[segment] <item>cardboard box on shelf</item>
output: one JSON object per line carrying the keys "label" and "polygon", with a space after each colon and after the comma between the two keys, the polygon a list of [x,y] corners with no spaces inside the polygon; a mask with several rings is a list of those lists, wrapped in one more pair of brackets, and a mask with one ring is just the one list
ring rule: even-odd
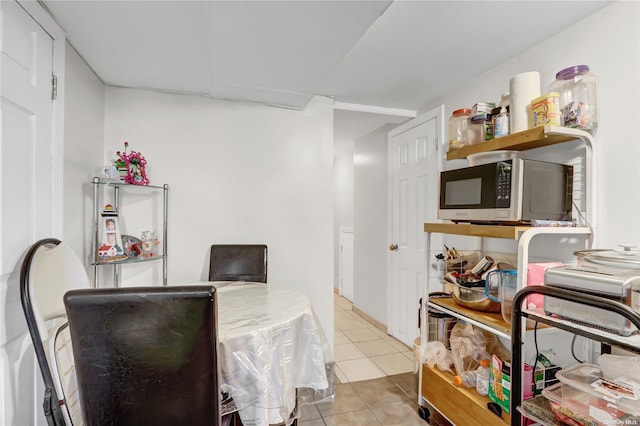
{"label": "cardboard box on shelf", "polygon": [[489,390],[488,394],[490,399],[495,402],[508,414],[510,413],[510,403],[511,383],[510,378],[511,366],[509,362],[504,362],[494,355],[493,355],[491,360],[489,380]]}

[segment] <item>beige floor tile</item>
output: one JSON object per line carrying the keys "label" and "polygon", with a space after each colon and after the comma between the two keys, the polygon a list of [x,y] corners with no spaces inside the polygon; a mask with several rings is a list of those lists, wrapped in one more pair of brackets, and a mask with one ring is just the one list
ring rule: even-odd
{"label": "beige floor tile", "polygon": [[402,352],[402,354],[406,356],[409,360],[413,362],[414,361],[414,357],[415,355],[413,351],[411,352]]}
{"label": "beige floor tile", "polygon": [[376,406],[400,401],[408,399],[406,393],[388,377],[383,378],[357,382],[353,383],[354,388],[370,408]]}
{"label": "beige floor tile", "polygon": [[401,353],[396,353],[394,354],[384,355],[372,357],[370,358],[380,369],[384,371],[386,375],[392,375],[410,372],[413,372],[413,362],[411,361]]}
{"label": "beige floor tile", "polygon": [[385,403],[371,408],[372,411],[381,424],[385,426],[422,426],[426,425],[425,421],[420,418],[417,412],[418,409],[417,402],[408,400],[391,403]]}
{"label": "beige floor tile", "polygon": [[350,319],[348,320],[334,320],[334,326],[340,330],[343,331],[349,330],[367,328],[369,324],[364,322],[356,319]]}
{"label": "beige floor tile", "polygon": [[333,415],[338,414],[366,409],[367,407],[362,399],[353,387],[351,383],[346,383],[342,384],[336,384],[334,387],[335,396],[333,401],[326,401],[320,402],[316,405],[323,418]]}
{"label": "beige floor tile", "polygon": [[369,357],[397,353],[396,349],[388,343],[381,339],[377,339],[375,340],[357,342],[356,345],[359,349]]}
{"label": "beige floor tile", "polygon": [[383,338],[384,340],[396,348],[398,352],[403,352],[412,351],[413,349],[391,336],[387,335],[387,336]]}
{"label": "beige floor tile", "polygon": [[363,410],[325,417],[324,420],[327,426],[360,426],[367,425],[367,426],[382,425],[381,424],[369,409]]}
{"label": "beige floor tile", "polygon": [[309,420],[301,421],[298,422],[298,425],[303,426],[325,426],[326,424],[322,418],[318,418],[318,419]]}
{"label": "beige floor tile", "polygon": [[302,404],[300,410],[300,415],[299,420],[303,421],[307,421],[321,418],[320,412],[315,404]]}
{"label": "beige floor tile", "polygon": [[362,358],[362,359],[342,361],[337,362],[337,364],[340,369],[345,375],[350,382],[355,382],[383,377],[387,374],[367,358]]}
{"label": "beige floor tile", "polygon": [[404,373],[396,375],[389,376],[389,378],[405,392],[408,396],[410,400],[417,401],[418,385],[418,377],[417,373],[409,372],[411,373]]}
{"label": "beige floor tile", "polygon": [[348,343],[344,344],[338,344],[334,346],[334,360],[337,361],[353,360],[355,359],[366,358],[366,355],[353,343]]}
{"label": "beige floor tile", "polygon": [[337,321],[345,320],[346,321],[350,321],[354,319],[353,315],[351,312],[345,311],[336,311],[338,312],[334,312],[334,320]]}
{"label": "beige floor tile", "polygon": [[342,331],[349,338],[351,342],[358,342],[376,340],[380,340],[379,336],[373,331],[373,327],[368,327],[364,328],[359,328]]}
{"label": "beige floor tile", "polygon": [[334,343],[335,345],[348,343],[352,343],[352,342],[342,331],[334,329]]}
{"label": "beige floor tile", "polygon": [[334,373],[339,382],[336,383],[348,383],[349,381],[348,379],[336,364],[335,368]]}

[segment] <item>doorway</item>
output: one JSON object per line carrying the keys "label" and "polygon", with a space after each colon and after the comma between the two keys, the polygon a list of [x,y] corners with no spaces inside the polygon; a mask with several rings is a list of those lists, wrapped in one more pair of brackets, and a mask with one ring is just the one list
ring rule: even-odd
{"label": "doorway", "polygon": [[62,209],[62,104],[63,87],[56,96],[53,76],[57,75],[61,87],[64,79],[64,34],[38,2],[0,1],[0,38],[3,42],[1,48],[0,135],[0,233],[2,237],[0,245],[0,286],[4,289],[0,294],[0,323],[4,324],[0,339],[0,405],[0,424],[18,424],[45,425],[46,421],[42,408],[43,384],[19,300],[19,270],[23,255],[33,242],[44,237],[61,237]]}
{"label": "doorway", "polygon": [[[440,106],[404,124],[389,132],[388,143],[389,184],[388,247],[387,258],[388,332],[394,337],[411,347],[415,338],[419,335],[418,324],[419,299],[423,296],[427,258],[429,254],[425,253],[424,242],[424,223],[437,220],[437,202],[440,144],[443,139],[444,107]],[[439,247],[442,241],[432,241],[432,247]]]}

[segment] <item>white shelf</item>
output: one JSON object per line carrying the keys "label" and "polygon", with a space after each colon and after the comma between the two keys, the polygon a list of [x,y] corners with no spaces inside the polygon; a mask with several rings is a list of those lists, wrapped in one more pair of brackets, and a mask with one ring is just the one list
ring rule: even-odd
{"label": "white shelf", "polygon": [[[594,139],[590,134],[582,130],[551,126],[544,126],[520,132],[501,138],[449,151],[446,155],[446,160],[462,159],[471,154],[505,149],[521,151],[579,140],[583,142],[585,166],[585,188],[583,193],[585,205],[584,218],[591,227],[542,227],[520,226],[480,225],[462,223],[424,223],[425,241],[425,254],[431,253],[431,234],[436,233],[487,238],[509,239],[518,241],[517,265],[519,290],[527,285],[527,271],[529,259],[529,250],[532,240],[541,235],[585,236],[585,245],[588,247],[594,243],[594,231],[592,227],[595,222],[594,172],[595,168],[593,154]],[[511,324],[504,322],[500,314],[491,314],[471,310],[440,299],[428,300],[429,280],[433,278],[427,273],[423,300],[427,300],[427,305],[470,323],[507,340],[512,340]],[[427,340],[426,334],[427,326],[426,314],[422,316],[420,344],[424,346]],[[432,405],[421,386],[419,398],[423,397]],[[429,259],[425,257],[425,266],[429,272]],[[455,399],[460,395],[449,395],[449,399]],[[442,402],[444,411],[448,410],[446,403]],[[526,325],[524,319],[520,327]],[[443,412],[446,417],[451,412]],[[636,341],[636,336],[630,339]],[[453,387],[452,392],[458,390]],[[519,400],[514,405],[519,405]]]}

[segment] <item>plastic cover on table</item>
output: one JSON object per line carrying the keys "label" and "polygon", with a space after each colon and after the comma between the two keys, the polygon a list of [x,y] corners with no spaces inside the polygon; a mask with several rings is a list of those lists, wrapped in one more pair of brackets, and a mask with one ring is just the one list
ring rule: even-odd
{"label": "plastic cover on table", "polygon": [[259,283],[234,283],[228,285],[216,284],[218,301],[219,351],[222,389],[230,392],[239,411],[240,418],[245,426],[264,426],[272,424],[292,424],[302,404],[313,403],[331,398],[334,394],[334,364],[328,342],[307,297],[296,290]]}

